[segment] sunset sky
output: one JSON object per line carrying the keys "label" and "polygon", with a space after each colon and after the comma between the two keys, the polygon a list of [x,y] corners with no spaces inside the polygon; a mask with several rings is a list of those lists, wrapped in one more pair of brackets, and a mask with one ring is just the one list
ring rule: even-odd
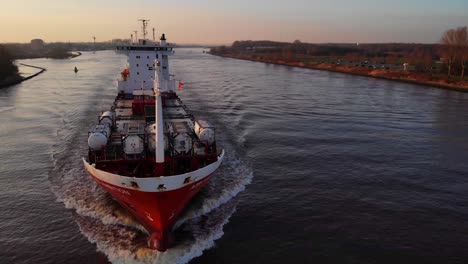
{"label": "sunset sky", "polygon": [[155,26],[158,33],[165,32],[170,42],[185,43],[218,44],[228,44],[236,40],[262,40],[293,41],[297,39],[306,42],[322,43],[327,42],[408,42],[431,43],[437,42],[444,31],[450,28],[468,25],[468,0],[392,0],[330,0],[324,1],[320,0],[247,0],[225,1],[206,0],[192,1],[172,0],[168,1],[152,0],[39,0],[2,0],[0,11],[0,43],[9,42],[28,42],[34,38],[41,38],[47,42],[64,41],[92,41],[91,37],[95,35],[98,42],[115,38],[129,38],[133,30],[141,31],[136,19],[141,18],[150,19],[150,28]]}

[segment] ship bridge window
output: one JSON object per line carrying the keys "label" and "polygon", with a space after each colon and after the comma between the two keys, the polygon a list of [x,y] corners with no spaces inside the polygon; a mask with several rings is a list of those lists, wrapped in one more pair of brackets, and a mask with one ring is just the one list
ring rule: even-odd
{"label": "ship bridge window", "polygon": [[139,72],[137,72],[137,75],[139,75]]}
{"label": "ship bridge window", "polygon": [[136,64],[137,67],[139,67],[139,64]]}
{"label": "ship bridge window", "polygon": [[136,56],[137,59],[141,58],[139,57],[141,56]]}
{"label": "ship bridge window", "polygon": [[147,59],[149,59],[149,56],[147,56]]}

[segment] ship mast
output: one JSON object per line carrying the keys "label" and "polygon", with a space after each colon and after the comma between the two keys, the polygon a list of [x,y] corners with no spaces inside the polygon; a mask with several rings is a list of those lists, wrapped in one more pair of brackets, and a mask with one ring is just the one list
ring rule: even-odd
{"label": "ship mast", "polygon": [[143,40],[146,40],[147,32],[148,34],[147,29],[148,22],[151,20],[144,19],[140,19],[137,21],[141,21],[142,23],[142,28]]}
{"label": "ship mast", "polygon": [[[159,51],[159,59],[156,60],[155,63],[157,70],[155,70],[156,77],[154,82],[155,102],[155,124],[156,128],[155,135],[155,154],[156,158],[155,171],[154,171],[156,176],[160,176],[164,175],[165,167],[164,163],[165,159],[164,147],[165,147],[164,141],[163,126],[164,126],[163,119],[163,113],[162,104],[161,91],[167,91],[167,80],[165,76],[161,70],[163,64],[168,71],[167,59],[167,55],[163,55],[161,51]],[[166,39],[163,33],[161,40],[160,47],[166,47]],[[143,22],[143,27],[145,31],[145,22]],[[160,87],[163,82],[165,85],[164,87]],[[153,36],[154,34],[154,28],[153,30]]]}
{"label": "ship mast", "polygon": [[162,101],[160,92],[159,88],[155,88],[155,124],[156,128],[155,135],[155,150],[156,160],[155,172],[156,176],[160,176],[164,175],[164,162],[165,158],[164,147],[163,121]]}

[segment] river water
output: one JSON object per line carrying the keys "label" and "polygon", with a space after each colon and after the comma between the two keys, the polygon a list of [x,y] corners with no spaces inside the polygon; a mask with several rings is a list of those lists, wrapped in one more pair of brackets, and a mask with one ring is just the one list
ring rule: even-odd
{"label": "river water", "polygon": [[[110,51],[88,53],[71,60],[34,59],[21,62],[47,68],[47,72],[21,84],[0,90],[0,263],[206,263],[464,263],[468,262],[468,126],[468,94],[349,75],[222,58],[202,53],[202,49],[178,49],[170,62],[176,77],[186,83],[179,95],[196,116],[210,119],[217,127],[218,139],[226,149],[227,159],[217,176],[194,200],[179,221],[181,233],[177,247],[161,255],[145,249],[142,228],[88,177],[82,168],[81,160],[87,153],[86,139],[88,130],[96,120],[99,111],[108,109],[115,96],[114,82],[125,63],[125,57]],[[80,70],[76,75],[72,70],[75,66]]]}

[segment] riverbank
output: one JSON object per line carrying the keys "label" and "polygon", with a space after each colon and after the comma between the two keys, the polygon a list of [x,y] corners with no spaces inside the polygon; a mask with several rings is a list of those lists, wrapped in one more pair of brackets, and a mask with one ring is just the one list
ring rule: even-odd
{"label": "riverbank", "polygon": [[420,85],[445,89],[468,93],[468,82],[464,81],[453,83],[449,82],[445,79],[437,78],[431,75],[425,74],[425,75],[407,71],[397,70],[377,69],[373,69],[358,67],[346,66],[342,66],[334,64],[324,63],[289,62],[281,60],[275,60],[267,59],[251,56],[244,54],[217,54],[209,53],[212,55],[229,58],[253,61],[279,65],[312,69],[335,72],[354,75],[382,79]]}
{"label": "riverbank", "polygon": [[40,70],[39,71],[31,75],[24,77],[18,74],[18,75],[13,76],[9,77],[4,80],[0,81],[0,88],[3,88],[18,84],[24,81],[28,80],[37,76],[41,74],[47,70],[44,68],[31,65],[27,64],[19,63],[20,65],[33,68]]}
{"label": "riverbank", "polygon": [[[25,77],[18,74],[14,76],[7,77],[6,79],[0,81],[0,88],[3,88],[18,84],[24,81],[28,80],[37,76],[41,74],[47,70],[44,68],[31,65],[22,63],[19,63],[19,65],[23,65],[22,66],[34,68],[39,70],[39,71],[33,74],[29,75]],[[80,52],[71,52],[69,57],[64,59],[72,59],[80,56],[83,54]],[[43,57],[36,57],[39,58],[45,58]],[[51,59],[55,59],[53,58],[48,58]]]}

